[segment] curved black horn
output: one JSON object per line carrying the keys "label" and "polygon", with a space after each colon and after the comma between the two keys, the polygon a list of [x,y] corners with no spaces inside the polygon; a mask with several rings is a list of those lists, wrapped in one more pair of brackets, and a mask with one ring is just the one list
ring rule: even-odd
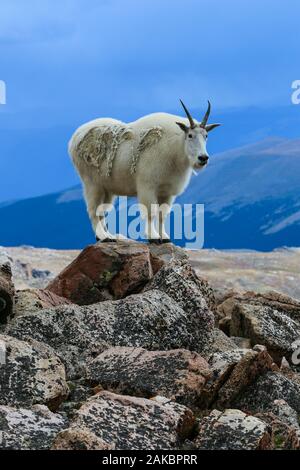
{"label": "curved black horn", "polygon": [[191,115],[184,104],[182,100],[180,98],[181,105],[182,105],[185,112],[190,123],[190,126],[192,129],[195,128],[195,124],[193,119]]}
{"label": "curved black horn", "polygon": [[210,115],[211,109],[211,104],[209,100],[208,101],[208,108],[202,121],[200,125],[202,126],[200,127],[205,127],[207,123],[208,119]]}

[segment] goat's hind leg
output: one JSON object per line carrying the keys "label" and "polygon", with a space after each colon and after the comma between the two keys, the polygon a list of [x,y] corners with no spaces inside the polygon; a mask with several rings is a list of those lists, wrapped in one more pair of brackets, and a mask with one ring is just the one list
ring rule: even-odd
{"label": "goat's hind leg", "polygon": [[110,235],[107,231],[105,221],[105,212],[103,209],[103,204],[107,203],[107,197],[104,189],[94,183],[89,182],[84,182],[84,194],[88,212],[89,216],[97,241],[102,241],[112,237]]}

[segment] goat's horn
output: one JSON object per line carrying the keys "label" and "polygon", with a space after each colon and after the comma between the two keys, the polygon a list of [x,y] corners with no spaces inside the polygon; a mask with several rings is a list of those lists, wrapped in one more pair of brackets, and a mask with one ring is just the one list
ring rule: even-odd
{"label": "goat's horn", "polygon": [[184,104],[182,100],[180,98],[181,105],[182,105],[187,116],[190,124],[190,126],[192,129],[195,128],[195,124],[193,119],[191,115]]}
{"label": "goat's horn", "polygon": [[208,119],[210,115],[211,109],[211,104],[209,100],[208,101],[208,108],[202,121],[200,125],[201,127],[205,127],[207,123]]}

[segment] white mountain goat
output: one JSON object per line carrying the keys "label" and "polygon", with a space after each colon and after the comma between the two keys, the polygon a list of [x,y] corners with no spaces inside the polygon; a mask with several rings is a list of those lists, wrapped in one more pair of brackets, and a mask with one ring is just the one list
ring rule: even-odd
{"label": "white mountain goat", "polygon": [[[150,242],[159,242],[170,241],[164,227],[164,220],[170,210],[175,197],[184,191],[189,182],[193,170],[201,170],[207,165],[209,157],[206,148],[207,133],[221,124],[207,124],[211,108],[210,101],[204,117],[200,123],[193,119],[183,102],[180,101],[188,118],[165,113],[153,113],[128,124],[120,121],[108,118],[97,119],[87,123],[77,129],[69,143],[69,153],[84,185],[84,193],[90,219],[98,240],[111,241],[119,236],[109,234],[106,227],[104,207],[112,203],[116,196],[137,196],[141,207],[141,211],[146,220],[145,235]],[[155,226],[158,218],[158,232]]]}

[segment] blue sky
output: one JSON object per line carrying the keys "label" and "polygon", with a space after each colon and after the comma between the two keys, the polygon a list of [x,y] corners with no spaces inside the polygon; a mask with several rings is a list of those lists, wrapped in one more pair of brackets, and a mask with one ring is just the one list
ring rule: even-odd
{"label": "blue sky", "polygon": [[[177,100],[182,97],[196,116],[203,112],[208,98],[213,102],[214,117],[231,122],[214,139],[213,150],[217,151],[249,141],[266,137],[274,132],[295,138],[299,127],[300,108],[291,105],[291,82],[300,78],[299,55],[300,34],[299,30],[300,0],[140,0],[0,0],[0,80],[5,80],[7,87],[7,104],[0,107],[0,138],[2,142],[0,157],[0,173],[6,175],[0,187],[0,201],[23,197],[28,197],[68,187],[77,181],[66,152],[67,139],[77,126],[95,117],[110,116],[129,121],[149,112],[160,111],[182,113]],[[260,113],[267,123],[258,118],[255,126],[255,116]],[[233,132],[235,120],[237,132]]]}

